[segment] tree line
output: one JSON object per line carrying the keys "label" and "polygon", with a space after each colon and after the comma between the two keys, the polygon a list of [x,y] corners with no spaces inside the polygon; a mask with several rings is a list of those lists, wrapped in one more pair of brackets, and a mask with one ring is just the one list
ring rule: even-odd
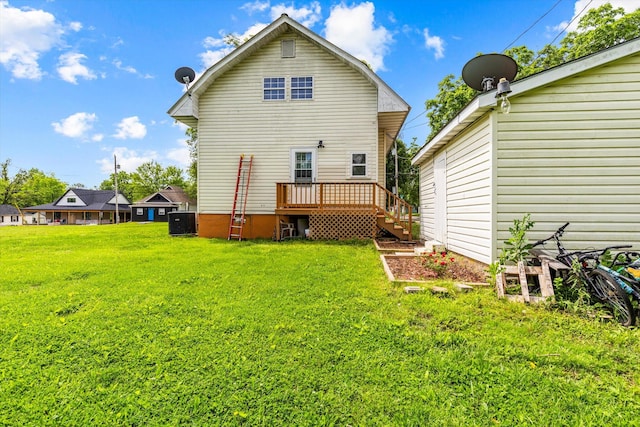
{"label": "tree line", "polygon": [[[56,177],[53,173],[46,173],[36,168],[32,168],[28,170],[21,169],[12,176],[8,172],[12,159],[7,159],[0,164],[0,204],[6,204],[22,208],[51,203],[63,195],[68,188],[86,188],[80,183],[69,185]],[[175,166],[164,167],[155,161],[150,161],[139,166],[134,172],[130,173],[123,171],[118,171],[118,190],[132,202],[143,198],[159,191],[169,185],[178,186],[184,189],[191,195],[195,190],[195,180],[185,179],[183,170]],[[115,175],[111,174],[109,178],[101,182],[98,189],[103,190],[115,190]]]}

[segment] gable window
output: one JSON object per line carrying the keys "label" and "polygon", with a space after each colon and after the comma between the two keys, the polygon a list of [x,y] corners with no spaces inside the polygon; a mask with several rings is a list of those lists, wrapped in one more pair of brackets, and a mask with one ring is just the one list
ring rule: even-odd
{"label": "gable window", "polygon": [[291,100],[309,99],[313,99],[313,77],[291,77]]}
{"label": "gable window", "polygon": [[313,176],[313,169],[312,152],[298,151],[296,153],[295,151],[294,180],[297,183],[311,183]]}
{"label": "gable window", "polygon": [[351,176],[356,177],[363,177],[367,176],[367,169],[366,165],[367,161],[367,153],[351,153]]}
{"label": "gable window", "polygon": [[285,77],[268,77],[263,79],[263,100],[285,100]]}
{"label": "gable window", "polygon": [[76,203],[76,198],[74,197],[67,197],[67,203]]}

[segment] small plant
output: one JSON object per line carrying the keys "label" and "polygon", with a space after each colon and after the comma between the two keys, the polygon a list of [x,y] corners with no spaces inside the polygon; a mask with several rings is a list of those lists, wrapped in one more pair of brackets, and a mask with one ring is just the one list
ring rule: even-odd
{"label": "small plant", "polygon": [[517,263],[524,260],[529,255],[529,251],[532,247],[527,238],[527,232],[534,226],[535,222],[531,220],[529,212],[521,220],[515,219],[513,222],[513,226],[509,228],[509,230],[511,237],[504,242],[505,245],[500,256],[500,263],[504,265],[508,262]]}
{"label": "small plant", "polygon": [[455,257],[451,256],[445,251],[439,252],[434,251],[424,256],[423,257],[423,264],[426,268],[431,270],[436,273],[438,278],[450,277],[449,269],[451,265],[455,262]]}
{"label": "small plant", "polygon": [[487,282],[494,287],[496,287],[497,281],[497,277],[501,272],[505,270],[505,266],[501,265],[500,261],[495,261],[489,265],[486,271],[488,274]]}

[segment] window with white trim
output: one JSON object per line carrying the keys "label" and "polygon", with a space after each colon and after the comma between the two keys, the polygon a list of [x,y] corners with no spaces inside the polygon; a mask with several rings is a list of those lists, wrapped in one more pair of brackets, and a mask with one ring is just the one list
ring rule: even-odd
{"label": "window with white trim", "polygon": [[367,177],[367,153],[351,153],[351,177]]}
{"label": "window with white trim", "polygon": [[263,81],[263,100],[285,100],[285,77],[266,77]]}
{"label": "window with white trim", "polygon": [[143,208],[137,208],[136,211],[136,215],[141,216],[143,215]]}
{"label": "window with white trim", "polygon": [[67,197],[66,201],[68,202],[66,203],[76,203],[76,198],[74,197]]}
{"label": "window with white trim", "polygon": [[313,99],[313,77],[307,76],[309,77],[291,77],[291,100]]}
{"label": "window with white trim", "polygon": [[165,215],[165,208],[159,208],[158,210],[158,214],[161,215]]}

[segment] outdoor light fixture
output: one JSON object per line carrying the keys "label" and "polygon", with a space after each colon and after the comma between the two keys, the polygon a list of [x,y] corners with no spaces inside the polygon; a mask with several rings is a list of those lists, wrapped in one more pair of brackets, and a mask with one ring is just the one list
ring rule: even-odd
{"label": "outdoor light fixture", "polygon": [[518,71],[518,65],[511,57],[499,54],[488,54],[475,57],[466,63],[462,71],[462,77],[466,84],[476,90],[483,92],[487,92],[496,88],[496,79],[499,78],[497,86],[496,98],[500,98],[499,105],[501,110],[504,114],[508,114],[511,108],[511,104],[507,98],[507,94],[511,93],[509,82],[514,79]]}
{"label": "outdoor light fixture", "polygon": [[318,143],[317,148],[325,148],[325,147],[322,140],[319,140]]}
{"label": "outdoor light fixture", "polygon": [[496,98],[500,98],[500,106],[501,110],[504,114],[508,114],[511,108],[511,104],[508,99],[507,96],[511,91],[509,83],[506,78],[501,78],[499,82],[496,94]]}

